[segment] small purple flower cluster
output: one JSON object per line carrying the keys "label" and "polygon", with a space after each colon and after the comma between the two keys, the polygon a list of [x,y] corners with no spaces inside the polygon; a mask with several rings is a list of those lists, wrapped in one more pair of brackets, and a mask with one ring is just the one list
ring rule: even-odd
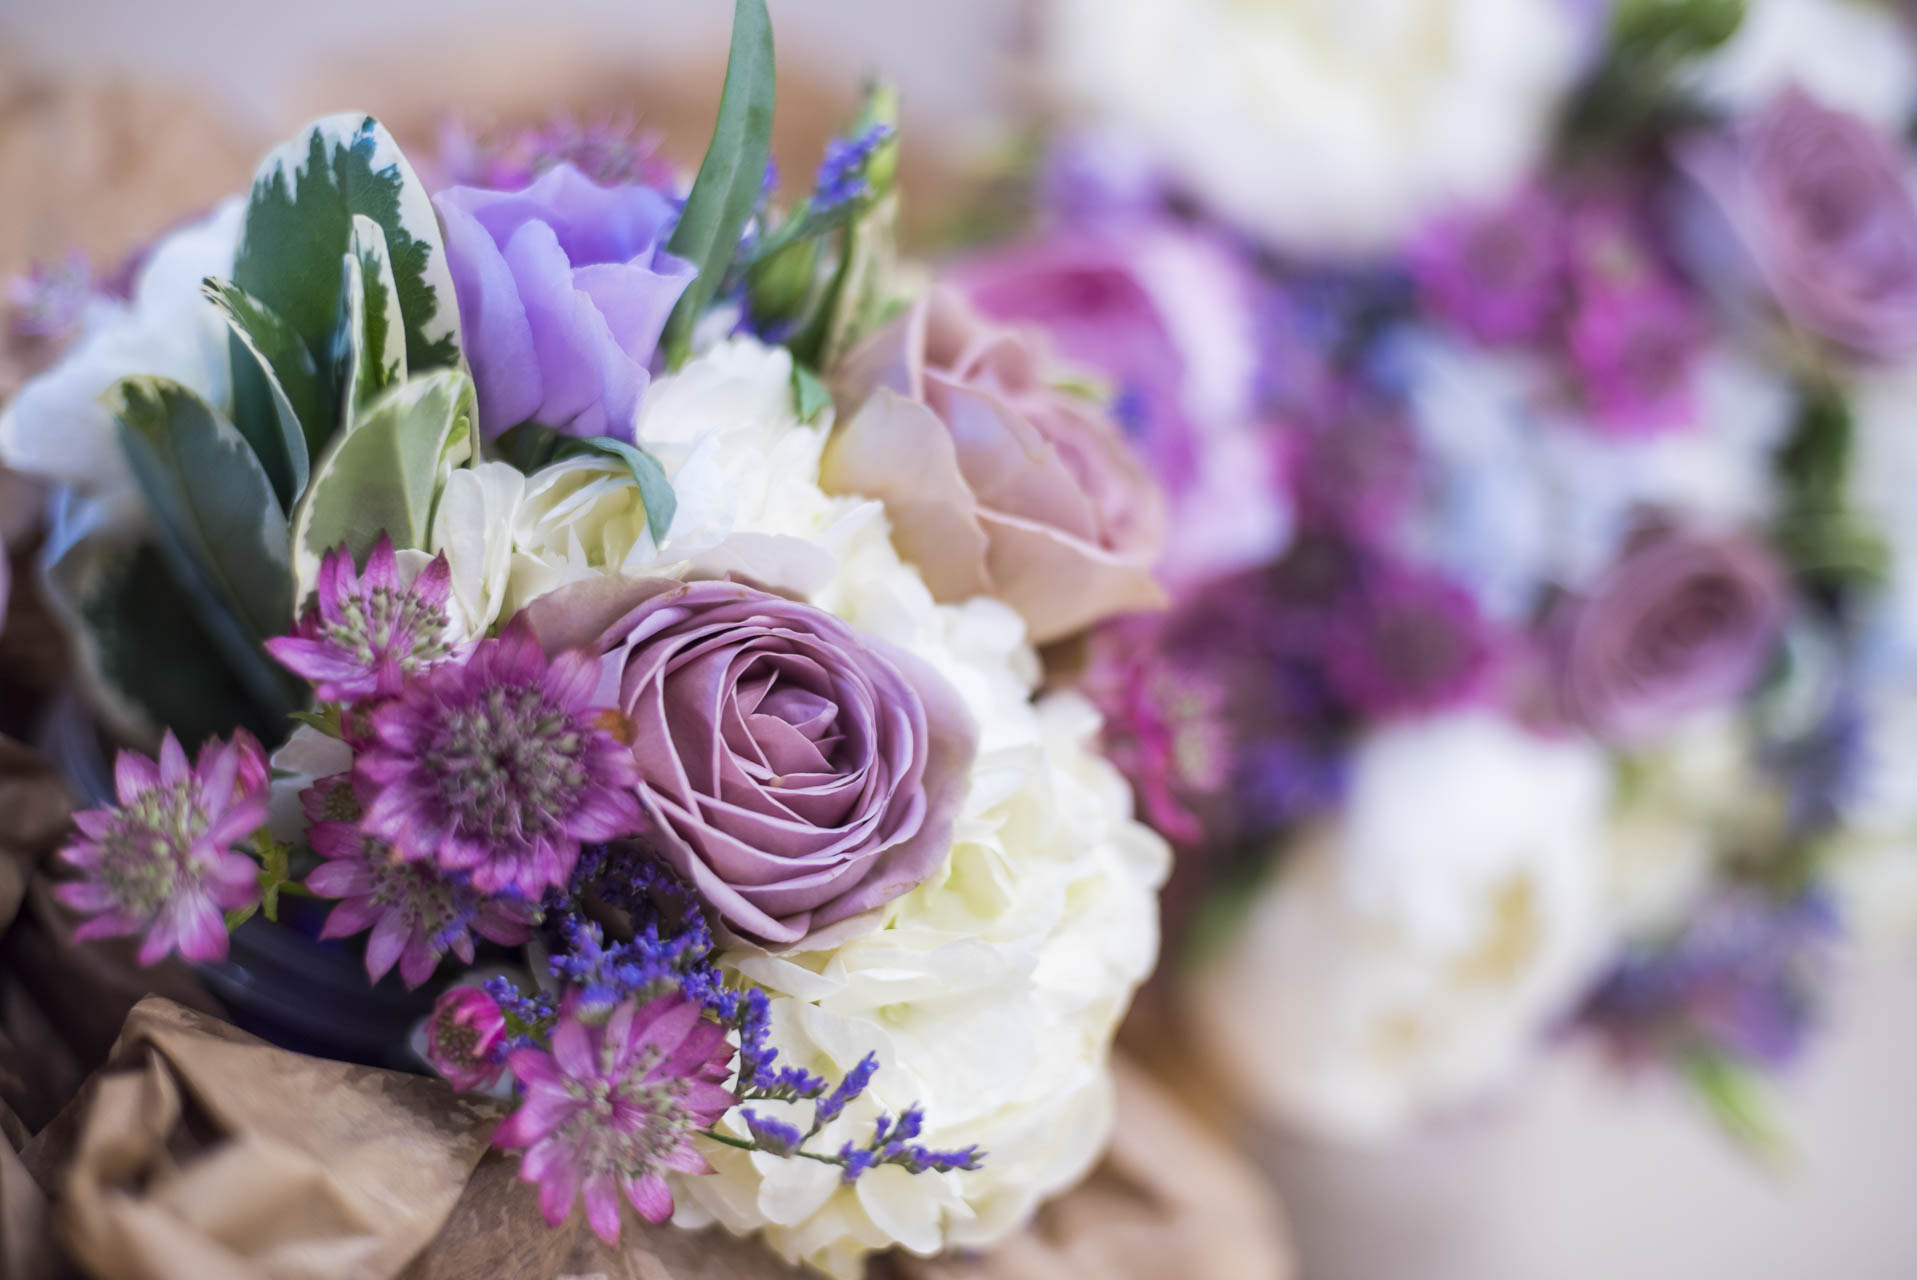
{"label": "small purple flower cluster", "polygon": [[1554,356],[1580,392],[1595,427],[1625,437],[1687,427],[1694,421],[1692,376],[1707,333],[1700,307],[1660,250],[1639,200],[1611,185],[1563,194],[1541,182],[1525,188],[1501,206],[1454,215],[1432,225],[1411,247],[1407,262],[1430,314],[1489,346],[1530,346]]}
{"label": "small purple flower cluster", "polygon": [[1626,1058],[1706,1056],[1773,1070],[1796,1059],[1818,1019],[1819,1001],[1842,931],[1832,901],[1814,889],[1779,896],[1758,887],[1741,887],[1718,894],[1664,941],[1629,952],[1590,998],[1583,1015]]}
{"label": "small purple flower cluster", "polygon": [[816,176],[812,202],[814,213],[831,210],[864,198],[871,194],[872,188],[866,170],[868,163],[880,147],[895,136],[896,130],[883,121],[874,123],[850,137],[836,138],[828,142]]}

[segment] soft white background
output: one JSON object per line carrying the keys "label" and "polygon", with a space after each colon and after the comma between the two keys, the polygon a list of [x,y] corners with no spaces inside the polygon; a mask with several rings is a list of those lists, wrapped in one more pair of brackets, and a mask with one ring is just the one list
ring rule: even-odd
{"label": "soft white background", "polygon": [[[1682,1097],[1654,1083],[1625,1088],[1583,1054],[1558,1054],[1499,1107],[1390,1150],[1360,1155],[1253,1137],[1283,1187],[1311,1280],[1789,1280],[1812,1276],[1886,1280],[1917,1276],[1917,952],[1893,948],[1855,959],[1832,1032],[1784,1093],[1785,1118],[1799,1138],[1797,1160],[1779,1171],[1760,1170],[1735,1156]],[[100,77],[135,77],[204,93],[249,134],[280,127],[310,111],[361,105],[331,95],[399,74],[416,93],[479,98],[488,87],[511,89],[516,66],[682,66],[718,57],[731,6],[720,0],[427,0],[268,4],[238,0],[0,0],[0,44],[29,65]],[[782,60],[829,87],[849,86],[874,69],[907,87],[907,125],[917,139],[955,147],[977,143],[1023,89],[1013,55],[1021,25],[1021,0],[772,0]]]}

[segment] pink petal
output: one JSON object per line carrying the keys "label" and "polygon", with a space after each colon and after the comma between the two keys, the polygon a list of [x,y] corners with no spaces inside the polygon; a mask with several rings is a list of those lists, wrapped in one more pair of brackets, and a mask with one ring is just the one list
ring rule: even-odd
{"label": "pink petal", "polygon": [[663,1180],[655,1175],[648,1175],[638,1179],[629,1179],[624,1183],[627,1197],[641,1217],[654,1224],[662,1224],[670,1218],[673,1208],[673,1200],[669,1189]]}
{"label": "pink petal", "polygon": [[588,1220],[595,1235],[609,1247],[617,1244],[620,1232],[619,1197],[613,1175],[602,1173],[587,1180],[583,1188]]}
{"label": "pink petal", "polygon": [[375,924],[367,944],[365,959],[366,970],[370,978],[376,982],[388,972],[399,958],[411,935],[411,930],[404,916],[398,911],[388,908]]}
{"label": "pink petal", "polygon": [[153,761],[137,752],[122,749],[116,757],[115,768],[116,793],[123,804],[130,802],[159,784],[158,770]]}
{"label": "pink petal", "polygon": [[168,729],[162,742],[159,759],[159,780],[161,784],[170,787],[186,782],[192,774],[184,749],[172,731]]}
{"label": "pink petal", "polygon": [[574,1018],[562,1018],[552,1035],[552,1054],[561,1070],[567,1075],[576,1079],[590,1079],[597,1075],[591,1039],[585,1027]]}

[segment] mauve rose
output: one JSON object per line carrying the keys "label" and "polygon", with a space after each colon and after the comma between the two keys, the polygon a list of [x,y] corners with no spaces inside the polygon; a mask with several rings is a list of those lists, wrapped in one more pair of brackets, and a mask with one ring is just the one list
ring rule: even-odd
{"label": "mauve rose", "polygon": [[[1804,326],[1862,354],[1896,356],[1917,346],[1917,211],[1898,144],[1855,116],[1825,107],[1794,87],[1726,136],[1693,141],[1680,152],[1686,169],[1715,201],[1783,311]],[[1713,231],[1699,227],[1700,250],[1709,253]]]}
{"label": "mauve rose", "polygon": [[664,323],[696,270],[663,248],[677,213],[662,194],[645,186],[598,186],[570,165],[559,165],[519,192],[453,187],[435,196],[458,303],[466,353],[475,379],[482,433],[489,438],[529,420],[575,436],[609,435],[630,441],[637,407],[650,379],[649,367]]}
{"label": "mauve rose", "polygon": [[991,324],[949,287],[931,289],[908,313],[853,351],[833,378],[843,418],[822,459],[822,481],[828,491],[866,495],[884,501],[896,544],[941,602],[992,594],[1019,610],[1037,644],[1063,638],[1107,616],[1160,606],[1165,596],[1153,573],[1165,532],[1164,497],[1111,420],[1084,396],[1052,384],[1034,335]]}
{"label": "mauve rose", "polygon": [[1780,566],[1764,546],[1740,536],[1663,531],[1638,540],[1570,611],[1563,624],[1559,685],[1564,712],[1597,736],[1616,741],[1642,740],[1688,713],[1743,696],[1761,675],[1778,641],[1785,605],[1785,581]]}
{"label": "mauve rose", "polygon": [[922,660],[856,631],[823,610],[732,581],[605,580],[578,585],[533,603],[533,624],[549,650],[586,644],[606,655],[600,698],[630,717],[642,780],[637,791],[660,852],[735,931],[770,944],[794,944],[909,892],[946,858],[976,749],[976,727],[955,690]]}
{"label": "mauve rose", "polygon": [[1039,325],[1065,357],[1110,379],[1117,394],[1114,416],[1168,495],[1173,519],[1159,574],[1168,581],[1189,584],[1270,560],[1290,534],[1290,514],[1278,451],[1253,407],[1261,371],[1254,277],[1245,261],[1220,241],[1166,220],[1135,219],[1112,225],[1078,226],[981,252],[953,265],[948,276],[979,310],[996,321]]}

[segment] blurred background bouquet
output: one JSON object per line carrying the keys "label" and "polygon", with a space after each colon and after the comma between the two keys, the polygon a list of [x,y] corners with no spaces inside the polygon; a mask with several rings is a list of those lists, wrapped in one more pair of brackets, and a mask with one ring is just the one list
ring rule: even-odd
{"label": "blurred background bouquet", "polygon": [[1106,746],[1135,782],[1142,814],[1179,849],[1167,913],[1188,1027],[1239,1100],[1310,1134],[1380,1139],[1475,1102],[1564,1033],[1597,1034],[1623,1063],[1669,1065],[1746,1141],[1778,1142],[1759,1082],[1810,1039],[1842,939],[1906,911],[1917,800],[1908,779],[1914,639],[1909,388],[1917,345],[1917,220],[1905,137],[1917,84],[1901,15],[1840,0],[1627,0],[1596,6],[1545,0],[1157,5],[1056,0],[1037,19],[1048,126],[977,223],[995,236],[955,268],[979,308],[1041,326],[1097,380],[1170,493],[1167,613],[1107,624],[1057,663],[1104,711]]}

